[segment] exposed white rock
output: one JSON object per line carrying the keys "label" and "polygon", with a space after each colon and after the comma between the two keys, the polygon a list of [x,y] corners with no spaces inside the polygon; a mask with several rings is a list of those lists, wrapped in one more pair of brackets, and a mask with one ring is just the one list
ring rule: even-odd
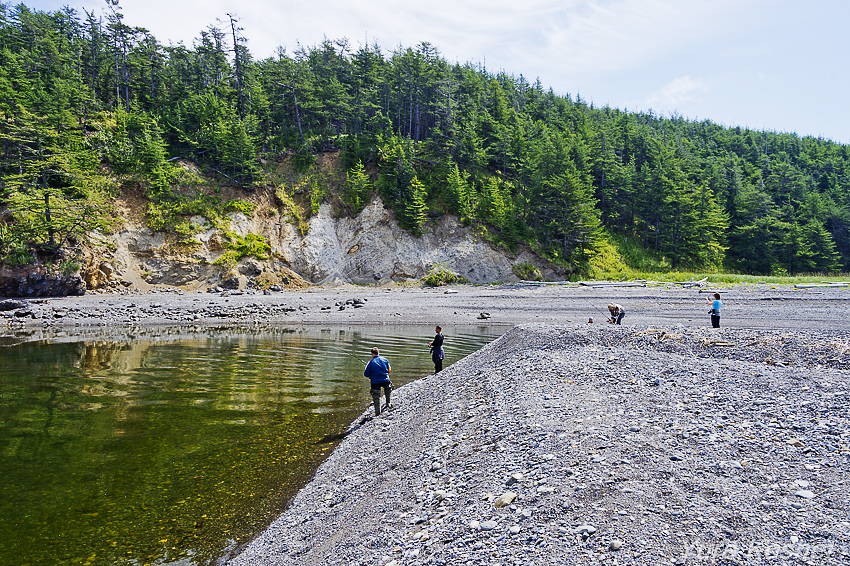
{"label": "exposed white rock", "polygon": [[[544,263],[529,251],[523,251],[515,257],[490,245],[454,217],[447,215],[428,225],[424,234],[417,237],[399,227],[392,212],[378,197],[354,218],[334,218],[332,207],[324,203],[308,223],[306,235],[280,215],[272,216],[234,212],[227,215],[232,232],[241,236],[256,234],[266,237],[277,260],[266,260],[251,271],[277,271],[285,265],[310,283],[328,285],[389,283],[422,278],[435,264],[441,264],[473,283],[517,280],[511,266],[524,261],[540,265]],[[189,239],[190,245],[176,245],[164,234],[127,219],[124,230],[104,239],[114,248],[108,255],[123,283],[144,290],[159,284],[178,286],[191,289],[217,285],[237,274],[252,277],[240,264],[229,273],[230,267],[214,263],[224,254],[222,234],[197,215],[189,220],[201,230]],[[96,274],[88,279],[97,286],[106,282],[108,278]],[[558,277],[554,271],[542,269],[543,276]],[[99,261],[91,265],[95,271]]]}

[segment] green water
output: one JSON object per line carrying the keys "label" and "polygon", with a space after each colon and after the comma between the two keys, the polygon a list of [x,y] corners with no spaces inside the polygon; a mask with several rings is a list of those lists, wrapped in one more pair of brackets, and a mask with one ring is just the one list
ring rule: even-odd
{"label": "green water", "polygon": [[[331,438],[344,430],[371,402],[361,360],[368,360],[370,347],[377,345],[393,364],[393,382],[398,386],[433,371],[426,344],[434,335],[431,328],[378,326],[369,328],[155,329],[124,335],[114,328],[110,336],[60,337],[18,344],[14,337],[2,337],[0,352],[0,563],[20,566],[166,563],[188,558],[203,565],[266,527],[337,443]],[[497,337],[501,330],[482,327],[446,332],[446,365],[476,350]]]}

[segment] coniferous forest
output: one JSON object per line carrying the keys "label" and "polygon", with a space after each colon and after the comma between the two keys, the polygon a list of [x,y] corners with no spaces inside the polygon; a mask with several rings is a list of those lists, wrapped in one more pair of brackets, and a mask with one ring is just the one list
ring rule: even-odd
{"label": "coniferous forest", "polygon": [[[8,265],[27,264],[40,254],[78,245],[90,232],[109,230],[115,219],[110,203],[122,190],[141,190],[148,201],[148,223],[152,228],[186,233],[188,217],[199,212],[212,216],[247,203],[221,202],[192,182],[177,161],[192,161],[206,178],[242,188],[246,195],[263,187],[282,188],[283,198],[294,197],[295,187],[280,185],[274,165],[285,162],[303,177],[299,192],[314,213],[323,200],[335,198],[341,214],[357,214],[376,190],[405,228],[416,234],[428,229],[429,220],[448,213],[483,229],[494,241],[510,248],[523,242],[565,269],[581,272],[605,245],[614,239],[642,246],[672,269],[724,270],[755,274],[827,273],[850,269],[850,147],[825,139],[723,126],[712,122],[597,107],[576,96],[555,93],[539,80],[446,61],[430,43],[390,50],[340,39],[278,52],[274,58],[254,59],[238,20],[229,16],[199,32],[192,46],[166,44],[124,19],[118,0],[109,0],[102,14],[67,8],[51,13],[0,3],[0,261]],[[317,155],[336,151],[345,181],[333,196],[316,173]]]}

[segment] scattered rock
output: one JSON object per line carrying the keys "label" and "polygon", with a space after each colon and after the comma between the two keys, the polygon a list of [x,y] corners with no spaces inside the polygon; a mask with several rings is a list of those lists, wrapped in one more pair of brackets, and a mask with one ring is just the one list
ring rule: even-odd
{"label": "scattered rock", "polygon": [[28,303],[25,301],[16,300],[12,299],[8,299],[0,301],[0,312],[5,311],[10,311],[24,308],[28,306]]}
{"label": "scattered rock", "polygon": [[503,494],[494,500],[493,504],[495,508],[501,508],[509,505],[517,498],[517,494],[511,491],[508,491]]}

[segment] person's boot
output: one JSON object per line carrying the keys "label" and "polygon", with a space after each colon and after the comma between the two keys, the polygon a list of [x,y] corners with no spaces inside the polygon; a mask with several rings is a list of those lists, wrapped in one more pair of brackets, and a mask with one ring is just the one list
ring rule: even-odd
{"label": "person's boot", "polygon": [[391,396],[392,386],[390,386],[385,388],[386,407],[389,408],[390,406],[390,402]]}
{"label": "person's boot", "polygon": [[375,416],[379,416],[381,413],[381,399],[380,390],[377,390],[377,393],[373,393],[372,398],[373,396],[373,403],[375,412]]}

